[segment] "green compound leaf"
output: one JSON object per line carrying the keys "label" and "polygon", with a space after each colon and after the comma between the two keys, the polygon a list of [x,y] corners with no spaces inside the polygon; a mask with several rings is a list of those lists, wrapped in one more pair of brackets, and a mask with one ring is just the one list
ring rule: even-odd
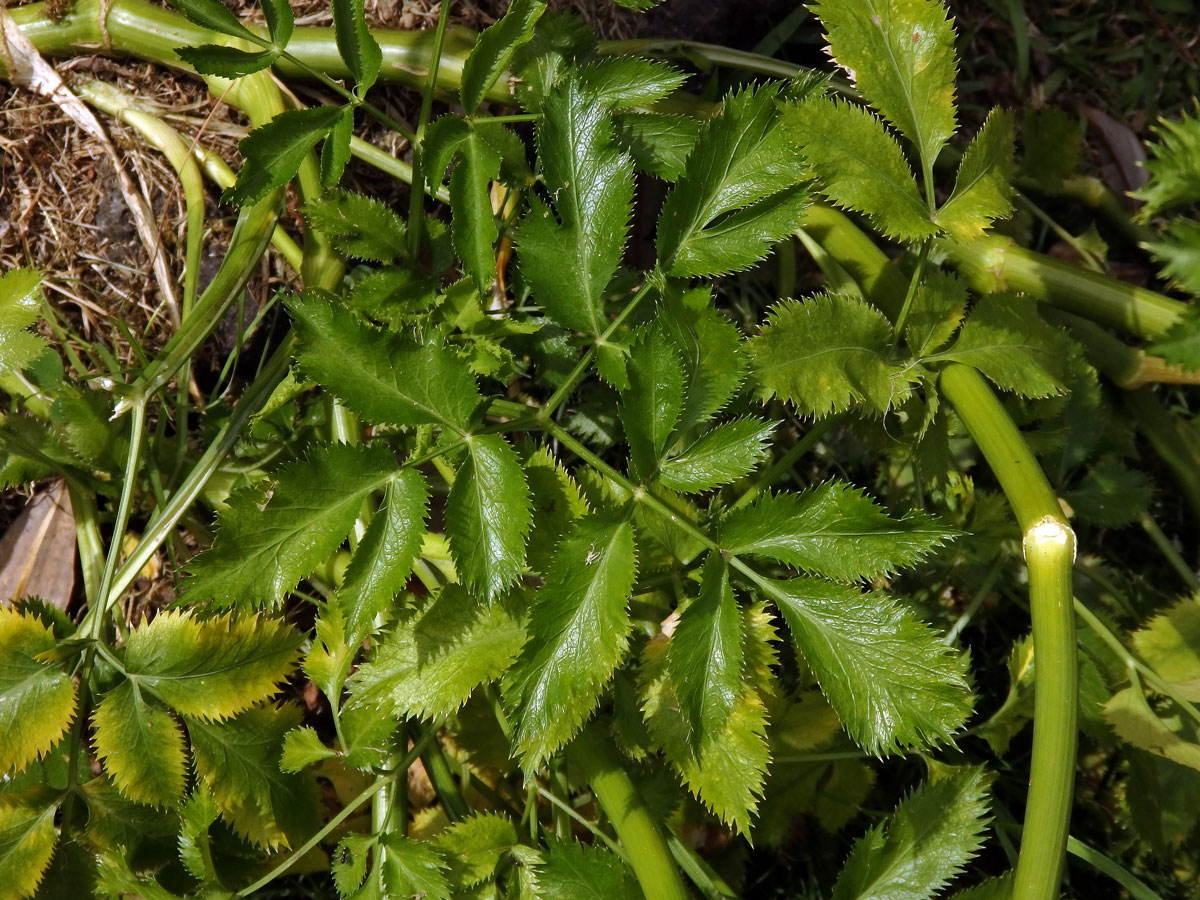
{"label": "green compound leaf", "polygon": [[860,489],[846,483],[829,481],[802,492],[762,496],[755,504],[729,513],[720,524],[719,542],[727,553],[763,556],[814,573],[845,582],[876,578],[916,563],[957,535],[954,530],[941,526],[933,517],[913,511],[898,519],[891,517]]}
{"label": "green compound leaf", "polygon": [[629,523],[594,514],[577,520],[559,545],[544,585],[538,592],[528,622],[529,640],[505,683],[505,693],[518,712],[514,740],[526,771],[533,771],[578,731],[595,707],[600,694],[623,655],[632,625],[625,606],[637,572],[633,529]]}
{"label": "green compound leaf", "polygon": [[895,599],[881,593],[804,577],[785,581],[755,579],[764,596],[774,601],[784,616],[799,651],[816,676],[818,683],[852,739],[871,754],[883,755],[912,747],[926,749],[948,740],[971,713],[971,691],[966,678],[966,658],[941,642],[941,636]]}
{"label": "green compound leaf", "polygon": [[454,247],[466,272],[471,275],[480,291],[485,291],[496,278],[496,259],[493,246],[498,234],[490,197],[489,185],[500,173],[501,157],[473,128],[458,147],[458,162],[452,173],[450,181],[450,198],[452,210],[451,233]]}
{"label": "green compound leaf", "polygon": [[619,264],[626,241],[633,200],[632,161],[614,145],[610,112],[588,92],[577,76],[569,75],[548,95],[537,131],[537,145],[545,186],[555,200],[553,212],[539,201],[531,204],[530,213],[515,235],[521,270],[535,298],[554,322],[587,334],[598,335],[605,330],[604,293]]}
{"label": "green compound leaf", "polygon": [[640,112],[618,113],[614,117],[615,141],[632,158],[637,169],[657,176],[669,182],[674,182],[682,175],[688,158],[698,138],[700,125],[693,117],[679,114]]}
{"label": "green compound leaf", "polygon": [[294,14],[288,0],[264,0],[260,3],[272,43],[279,49],[284,49],[289,42],[294,32]]}
{"label": "green compound leaf", "polygon": [[459,576],[468,587],[489,602],[497,598],[516,582],[524,568],[526,540],[532,523],[531,498],[519,458],[509,443],[500,435],[473,436],[468,445],[469,455],[458,471],[446,502],[446,532]]}
{"label": "green compound leaf", "polygon": [[1068,340],[1064,332],[1042,321],[1038,316],[1035,302],[1027,297],[1001,295],[985,297],[971,312],[956,341],[949,349],[928,359],[933,360],[952,360],[974,367],[1002,389],[1030,399],[1064,393],[1063,379],[1069,354]]}
{"label": "green compound leaf", "polygon": [[337,753],[325,745],[315,730],[306,726],[289,731],[285,737],[280,760],[280,767],[283,772],[296,773],[324,759],[335,757]]}
{"label": "green compound leaf", "polygon": [[467,363],[441,343],[416,344],[411,339],[367,326],[348,311],[312,294],[289,301],[301,346],[297,357],[301,370],[370,422],[407,426],[437,423],[457,431],[464,431],[481,398]]}
{"label": "green compound leaf", "polygon": [[689,742],[698,754],[705,744],[723,731],[735,709],[742,685],[743,644],[741,612],[729,583],[727,563],[719,553],[711,553],[705,565],[699,595],[683,609],[671,641],[667,659],[667,674],[673,684],[682,717],[688,728]]}
{"label": "green compound leaf", "polygon": [[235,185],[223,194],[222,200],[242,207],[257,202],[273,189],[283,186],[296,174],[304,158],[329,131],[337,125],[343,110],[338,106],[321,106],[315,108],[284,111],[265,124],[255,129],[239,143],[239,151],[246,160]]}
{"label": "green compound leaf", "polygon": [[746,834],[762,793],[770,752],[766,738],[767,714],[763,695],[773,693],[774,678],[770,670],[777,660],[772,646],[778,635],[760,603],[742,612],[743,675],[735,704],[721,731],[706,738],[697,749],[679,710],[677,689],[668,672],[670,645],[663,635],[647,643],[642,654],[641,695],[646,724],[654,741],[663,748],[666,757],[688,788],[720,819]]}
{"label": "green compound leaf", "polygon": [[0,794],[0,895],[7,900],[21,900],[34,896],[53,857],[58,836],[55,826],[56,803],[35,800],[18,794]]}
{"label": "green compound leaf", "polygon": [[0,776],[19,771],[44,754],[63,736],[70,725],[75,709],[75,687],[72,678],[61,670],[36,659],[38,655],[55,649],[56,641],[52,630],[31,614],[0,606],[0,699]]}
{"label": "green compound leaf", "polygon": [[1195,702],[1200,700],[1200,599],[1192,597],[1180,601],[1165,612],[1157,616],[1132,636],[1134,646],[1140,656],[1184,699]]}
{"label": "green compound leaf", "polygon": [[1129,468],[1115,458],[1103,458],[1091,467],[1078,485],[1064,494],[1064,498],[1080,520],[1109,527],[1120,527],[1131,524],[1148,509],[1153,491],[1153,483],[1144,473]]}
{"label": "green compound leaf", "polygon": [[1103,708],[1104,718],[1116,736],[1127,744],[1191,769],[1200,770],[1200,734],[1195,723],[1176,703],[1163,703],[1157,710],[1150,706],[1140,686],[1132,686],[1119,691],[1110,698]]}
{"label": "green compound leaf", "polygon": [[303,210],[306,221],[315,230],[326,236],[338,251],[347,257],[387,263],[406,255],[406,228],[399,216],[386,204],[362,194],[333,189],[306,203]]}
{"label": "green compound leaf", "polygon": [[711,276],[745,269],[766,256],[773,244],[798,226],[805,194],[796,187],[805,179],[802,158],[789,129],[781,126],[777,105],[778,85],[736,92],[726,97],[720,113],[704,124],[683,172],[664,204],[658,223],[657,250],[661,269],[673,276]]}
{"label": "green compound leaf", "polygon": [[438,596],[402,621],[380,641],[372,659],[358,668],[349,685],[354,705],[376,708],[396,717],[441,720],[460,709],[477,686],[499,678],[519,654],[525,642],[525,632],[520,622],[499,603],[486,604],[474,599],[459,585],[447,585]]}
{"label": "green compound leaf", "polygon": [[1012,213],[1013,144],[1014,140],[1012,115],[1008,110],[994,109],[989,115],[982,128],[967,148],[960,164],[954,190],[950,197],[938,210],[933,219],[937,224],[958,239],[969,240],[982,236],[994,220],[1006,218]]}
{"label": "green compound leaf", "polygon": [[190,795],[186,798],[179,811],[179,834],[178,843],[180,860],[191,875],[202,881],[215,882],[219,880],[213,860],[209,838],[209,830],[219,817],[219,810],[210,790],[204,782],[198,782]]}
{"label": "green compound leaf", "polygon": [[332,0],[332,7],[335,37],[339,55],[355,79],[355,93],[362,98],[378,77],[382,62],[382,51],[367,26],[364,15],[364,0]]}
{"label": "green compound leaf", "polygon": [[1139,212],[1139,218],[1146,221],[1164,210],[1200,201],[1200,117],[1184,115],[1177,121],[1162,120],[1156,130],[1159,142],[1150,146],[1152,158],[1142,164],[1150,175],[1148,183],[1132,194],[1146,204]]}
{"label": "green compound leaf", "polygon": [[213,723],[190,719],[186,723],[192,746],[196,774],[211,790],[222,816],[240,836],[257,845],[270,848],[295,845],[311,834],[317,825],[316,791],[312,781],[301,775],[284,773],[279,766],[286,734],[299,726],[303,712],[293,704],[281,707],[265,706],[249,710],[229,721]]}
{"label": "green compound leaf", "polygon": [[229,718],[274,695],[295,666],[303,637],[283,621],[251,616],[234,617],[231,613],[209,620],[195,620],[188,613],[165,611],[131,631],[126,642],[125,669],[141,687],[184,715],[213,721]]}
{"label": "green compound leaf", "polygon": [[[1184,308],[1181,316],[1166,332],[1148,345],[1147,352],[1160,356],[1169,364],[1178,365],[1188,370],[1200,370],[1200,304],[1190,304]],[[1196,269],[1192,275],[1196,280],[1197,287],[1200,288],[1200,223],[1195,226],[1196,244]],[[1155,248],[1161,248],[1163,244],[1157,244]]]}
{"label": "green compound leaf", "polygon": [[755,468],[764,459],[775,424],[752,417],[748,417],[723,424],[704,434],[678,455],[664,461],[659,468],[659,481],[670,489],[682,492],[700,492],[737,481]]}
{"label": "green compound leaf", "polygon": [[991,778],[981,766],[950,769],[942,777],[921,786],[901,802],[889,819],[874,828],[856,842],[834,888],[832,900],[862,900],[887,897],[896,900],[925,900],[938,894],[960,873],[981,848],[987,822],[987,793]]}
{"label": "green compound leaf", "polygon": [[337,595],[338,604],[345,611],[347,643],[355,647],[373,631],[376,617],[390,608],[393,600],[406,584],[422,545],[428,511],[429,487],[425,477],[416,469],[402,469],[386,487],[383,503],[373,516],[349,563]]}
{"label": "green compound leaf", "polygon": [[158,807],[173,808],[179,804],[185,788],[185,757],[183,731],[167,711],[147,701],[136,682],[127,680],[102,696],[93,716],[95,753],[103,760],[105,769],[123,795],[134,801]]}
{"label": "green compound leaf", "polygon": [[839,206],[864,213],[881,232],[896,239],[914,241],[933,235],[939,229],[930,219],[929,209],[919,191],[910,167],[898,144],[879,119],[866,109],[845,102],[817,97],[785,108],[784,117],[789,129],[825,194]]}
{"label": "green compound leaf", "polygon": [[243,25],[237,17],[219,0],[168,0],[169,5],[179,11],[192,22],[227,35],[252,40],[257,37]]}
{"label": "green compound leaf", "polygon": [[711,288],[698,288],[681,293],[669,288],[659,311],[658,323],[666,329],[680,351],[684,370],[685,396],[678,427],[681,434],[713,418],[731,400],[744,380],[748,364],[740,330],[712,305]]}
{"label": "green compound leaf", "polygon": [[338,184],[351,157],[351,144],[353,136],[354,118],[354,110],[352,106],[345,106],[341,117],[331,130],[327,138],[323,141],[319,159],[320,182],[324,188],[333,188]]}
{"label": "green compound leaf", "polygon": [[915,291],[904,333],[906,343],[915,356],[920,357],[936,351],[950,340],[965,316],[968,296],[966,285],[954,275],[939,269],[927,273]]}
{"label": "green compound leaf", "polygon": [[367,495],[389,483],[397,472],[393,455],[383,447],[355,447],[339,444],[316,449],[309,457],[284,467],[271,480],[233,493],[218,519],[219,527],[213,546],[188,562],[189,577],[183,585],[190,600],[210,599],[219,607],[259,608],[276,605],[305,577],[338,548],[349,533]]}
{"label": "green compound leaf", "polygon": [[47,347],[40,337],[29,330],[38,320],[44,301],[40,286],[42,278],[42,272],[29,268],[15,268],[0,275],[0,376],[18,373],[34,363]]}
{"label": "green compound leaf", "polygon": [[504,15],[491,26],[481,32],[463,66],[460,92],[462,104],[467,115],[474,114],[487,93],[510,62],[514,53],[533,36],[533,27],[546,9],[546,0],[513,0]]}
{"label": "green compound leaf", "polygon": [[192,66],[198,73],[234,79],[269,68],[279,57],[279,52],[275,50],[246,51],[231,47],[211,44],[206,44],[193,47],[179,47],[174,51],[182,60]]}
{"label": "green compound leaf", "polygon": [[902,401],[909,391],[909,377],[904,366],[892,361],[892,327],[882,313],[859,298],[838,294],[820,294],[802,301],[784,300],[771,308],[761,334],[748,343],[753,372],[767,393],[793,403],[801,414],[821,417],[861,405],[878,415]]}
{"label": "green compound leaf", "polygon": [[560,840],[551,836],[547,838],[547,851],[544,857],[544,865],[538,868],[537,879],[541,896],[558,900],[641,900],[645,896],[631,870],[613,853],[598,846],[586,846],[575,841]]}
{"label": "green compound leaf", "polygon": [[380,846],[384,849],[382,869],[384,891],[388,897],[418,897],[424,900],[448,900],[451,894],[450,883],[444,873],[448,866],[443,856],[428,843],[408,838],[394,832],[388,832],[381,837]]}
{"label": "green compound leaf", "polygon": [[525,472],[531,490],[533,507],[533,521],[528,544],[528,565],[537,572],[544,573],[550,566],[554,552],[554,543],[569,527],[572,522],[588,512],[588,507],[577,484],[556,458],[548,446],[541,446],[525,459]]}
{"label": "green compound leaf", "polygon": [[634,57],[611,57],[591,63],[581,71],[580,76],[586,88],[598,102],[612,109],[628,109],[641,106],[649,106],[663,99],[680,87],[686,79],[685,74],[675,67],[658,61]]}
{"label": "green compound leaf", "polygon": [[433,844],[451,859],[449,878],[455,889],[477,884],[491,877],[502,856],[518,842],[514,822],[506,816],[495,813],[478,813],[456,823],[438,835]]}
{"label": "green compound leaf", "polygon": [[678,421],[684,397],[683,370],[678,349],[666,329],[651,324],[640,331],[630,350],[627,370],[629,389],[623,392],[619,410],[634,465],[642,474],[654,472]]}
{"label": "green compound leaf", "polygon": [[956,129],[954,86],[956,70],[953,29],[940,0],[823,0],[812,8],[826,28],[831,53],[838,65],[847,70],[864,96],[882,115],[916,146],[927,171]]}

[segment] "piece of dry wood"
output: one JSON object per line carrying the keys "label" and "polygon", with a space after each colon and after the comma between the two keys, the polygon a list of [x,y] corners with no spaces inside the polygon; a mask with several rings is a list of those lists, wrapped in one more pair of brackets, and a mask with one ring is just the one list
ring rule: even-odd
{"label": "piece of dry wood", "polygon": [[70,498],[64,480],[58,479],[35,495],[0,539],[0,605],[5,605],[26,597],[36,596],[61,609],[66,610],[74,587],[76,545],[75,526]]}

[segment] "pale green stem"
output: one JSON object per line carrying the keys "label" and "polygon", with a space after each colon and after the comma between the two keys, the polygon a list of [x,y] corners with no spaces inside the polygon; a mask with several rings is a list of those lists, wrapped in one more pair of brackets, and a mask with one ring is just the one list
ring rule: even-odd
{"label": "pale green stem", "polygon": [[444,43],[451,0],[441,0],[428,73],[423,92],[416,133],[411,141],[413,153],[413,188],[410,192],[410,201],[407,238],[410,261],[414,265],[418,264],[424,215],[423,207],[425,192],[424,186],[428,179],[423,166],[424,149],[423,145],[425,130],[430,120]]}
{"label": "pale green stem", "polygon": [[1196,572],[1192,570],[1157,523],[1147,512],[1143,511],[1138,518],[1139,523],[1170,565],[1194,593],[1200,593],[1200,580],[1197,576]]}

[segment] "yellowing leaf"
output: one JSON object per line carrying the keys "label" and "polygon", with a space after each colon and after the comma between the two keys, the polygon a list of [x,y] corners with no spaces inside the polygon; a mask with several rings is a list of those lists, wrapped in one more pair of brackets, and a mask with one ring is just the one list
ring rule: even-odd
{"label": "yellowing leaf", "polygon": [[126,680],[102,697],[93,716],[95,748],[113,782],[124,795],[135,801],[161,807],[174,807],[179,803],[184,791],[185,762],[183,733],[180,727],[167,711],[146,701],[136,681]]}
{"label": "yellowing leaf", "polygon": [[1192,597],[1183,600],[1152,620],[1132,636],[1134,646],[1141,657],[1185,699],[1200,702],[1200,600]]}
{"label": "yellowing leaf", "polygon": [[0,775],[21,770],[48,750],[67,731],[75,709],[75,688],[72,679],[58,668],[39,661],[35,657],[56,647],[53,631],[33,616],[7,607],[0,607]]}
{"label": "yellowing leaf", "polygon": [[292,671],[297,660],[302,637],[282,621],[252,616],[235,617],[231,614],[208,620],[198,620],[185,613],[164,610],[148,623],[141,624],[128,635],[125,662],[127,673],[137,680],[139,688],[147,690],[184,715],[212,720],[226,719],[257,704],[275,694],[281,681]]}
{"label": "yellowing leaf", "polygon": [[36,802],[32,798],[11,794],[0,794],[0,900],[23,900],[34,895],[53,856],[57,838],[55,823],[56,803]]}
{"label": "yellowing leaf", "polygon": [[42,276],[39,271],[28,268],[16,268],[0,275],[0,375],[16,373],[31,365],[44,351],[46,346],[42,339],[28,329],[37,321],[42,309],[43,298],[40,286]]}
{"label": "yellowing leaf", "polygon": [[953,193],[935,214],[934,221],[957,238],[967,240],[982,236],[993,220],[1006,218],[1012,213],[1013,131],[1012,115],[1007,110],[995,109],[989,115],[983,126],[966,150],[960,164]]}

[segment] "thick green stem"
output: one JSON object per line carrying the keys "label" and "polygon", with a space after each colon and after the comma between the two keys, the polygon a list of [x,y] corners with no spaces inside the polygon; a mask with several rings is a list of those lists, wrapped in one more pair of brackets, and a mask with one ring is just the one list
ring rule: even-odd
{"label": "thick green stem", "polygon": [[1071,576],[1076,540],[1046,479],[1028,445],[986,381],[975,369],[954,363],[941,372],[940,387],[991,466],[1021,526],[1030,587],[1030,603],[1036,659],[1034,729],[1029,791],[1012,900],[1056,900],[1061,879],[1073,796],[1077,724],[1077,664]]}
{"label": "thick green stem", "polygon": [[665,838],[617,755],[605,738],[597,733],[594,726],[581,733],[568,747],[568,759],[589,784],[622,844],[647,900],[686,900],[688,895]]}

